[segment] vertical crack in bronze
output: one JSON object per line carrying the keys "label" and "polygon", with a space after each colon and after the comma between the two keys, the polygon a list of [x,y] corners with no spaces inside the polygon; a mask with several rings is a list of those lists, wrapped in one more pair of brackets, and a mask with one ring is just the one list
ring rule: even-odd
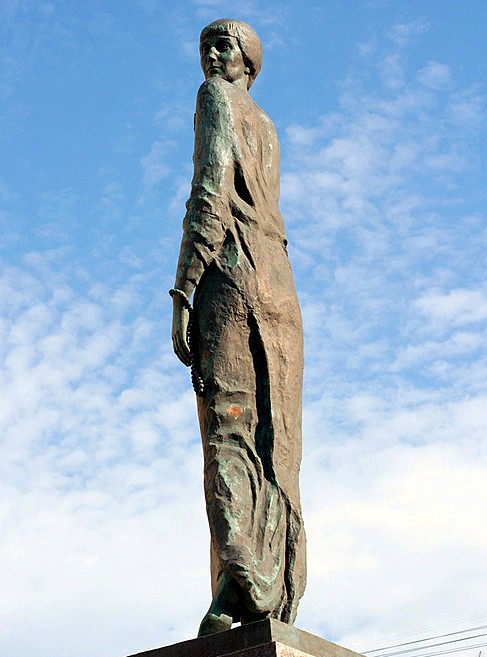
{"label": "vertical crack in bronze", "polygon": [[261,461],[265,478],[273,484],[277,485],[276,475],[273,462],[274,434],[270,393],[270,381],[266,354],[255,317],[250,311],[248,315],[249,337],[249,346],[253,361],[256,380],[256,406],[258,422],[255,432],[255,441],[256,451]]}
{"label": "vertical crack in bronze", "polygon": [[234,186],[235,190],[240,198],[246,203],[254,208],[254,202],[248,188],[243,174],[242,169],[238,161],[234,162]]}

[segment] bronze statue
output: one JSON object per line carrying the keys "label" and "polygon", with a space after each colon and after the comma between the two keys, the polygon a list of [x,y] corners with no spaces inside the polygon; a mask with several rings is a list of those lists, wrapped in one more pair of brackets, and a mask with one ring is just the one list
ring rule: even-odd
{"label": "bronze statue", "polygon": [[[292,624],[306,583],[305,540],[298,483],[301,457],[301,412],[303,348],[301,316],[286,247],[284,223],[278,208],[279,186],[279,144],[273,123],[247,93],[262,65],[262,47],[254,29],[235,19],[222,19],[209,24],[201,33],[201,64],[206,78],[197,95],[195,122],[194,173],[186,215],[173,297],[173,341],[175,353],[184,364],[192,366],[204,455],[204,486],[211,537],[211,570],[213,601],[200,626],[199,636],[230,629],[233,621],[245,623],[270,617]],[[194,290],[194,311],[189,300]]]}

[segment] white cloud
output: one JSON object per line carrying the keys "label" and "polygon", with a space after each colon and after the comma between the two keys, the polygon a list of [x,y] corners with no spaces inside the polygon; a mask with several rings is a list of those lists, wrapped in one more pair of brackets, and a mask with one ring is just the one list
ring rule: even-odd
{"label": "white cloud", "polygon": [[[383,74],[381,92],[368,96],[358,84],[347,86],[340,111],[309,125],[292,125],[283,149],[282,211],[288,222],[291,257],[300,282],[306,333],[303,493],[309,548],[310,581],[297,624],[349,647],[363,650],[366,642],[423,627],[426,613],[429,625],[476,614],[487,583],[483,565],[487,536],[484,529],[484,489],[487,470],[485,435],[487,428],[487,355],[486,351],[487,315],[484,272],[477,264],[485,259],[485,218],[473,219],[463,181],[476,157],[464,157],[471,144],[469,130],[479,135],[483,119],[480,93],[459,89],[451,68],[431,61],[417,71],[410,71],[397,52],[387,53],[378,61],[377,47],[367,52],[368,66]],[[425,27],[421,25],[395,31],[394,39],[401,48]],[[471,98],[462,117],[453,126],[452,107],[458,98]]]}
{"label": "white cloud", "polygon": [[406,23],[398,23],[394,25],[390,32],[389,36],[395,45],[399,47],[408,46],[413,39],[429,29],[428,23],[424,20],[417,20]]}
{"label": "white cloud", "polygon": [[[80,295],[63,281],[63,275],[50,274],[42,255],[34,254],[27,260],[38,276],[19,268],[7,267],[1,279],[2,319],[2,361],[0,419],[2,442],[1,487],[2,547],[0,562],[3,578],[1,603],[4,621],[0,626],[0,642],[9,655],[22,655],[33,640],[51,655],[84,655],[87,648],[100,655],[120,650],[120,637],[126,635],[124,650],[134,653],[142,647],[136,629],[143,624],[147,649],[183,632],[190,637],[209,598],[207,537],[201,479],[201,455],[193,394],[188,389],[187,371],[166,358],[169,339],[159,337],[159,325],[142,316],[128,321],[124,314],[134,302],[133,290],[96,287],[94,297]],[[185,606],[187,617],[175,628],[171,613],[174,605]],[[52,630],[53,616],[57,627],[71,627],[70,635]],[[25,604],[30,608],[29,633],[25,634]],[[191,580],[196,587],[189,602],[185,594]],[[199,552],[198,565],[192,566],[192,556]],[[190,530],[185,519],[192,517]],[[134,357],[139,364],[133,372]]]}
{"label": "white cloud", "polygon": [[404,75],[399,53],[395,53],[385,57],[381,63],[380,68],[384,83],[388,87],[392,89],[398,89],[404,85]]}
{"label": "white cloud", "polygon": [[445,329],[452,326],[462,326],[482,321],[487,319],[487,295],[484,290],[452,289],[445,293],[430,293],[423,296],[416,300],[414,304],[423,315],[430,321],[434,323],[436,329]]}
{"label": "white cloud", "polygon": [[167,156],[168,144],[158,139],[152,146],[149,153],[142,157],[140,161],[143,169],[143,186],[149,191],[158,186],[163,179],[169,175],[171,169],[166,162]]}
{"label": "white cloud", "polygon": [[[364,49],[358,79],[349,81],[336,111],[316,120],[290,126],[283,142],[282,210],[287,222],[291,257],[300,291],[306,334],[306,356],[302,492],[309,547],[309,582],[297,625],[351,647],[421,626],[476,614],[485,594],[485,498],[487,403],[485,256],[485,208],[469,197],[466,179],[479,156],[473,147],[484,120],[481,88],[459,86],[453,66],[429,60],[411,70],[403,49],[427,27],[419,22],[396,26],[392,34],[393,48],[382,52],[383,39]],[[177,248],[162,226],[168,213],[181,215],[191,173],[174,169],[171,131],[183,128],[178,103],[175,118],[169,105],[154,116],[158,135],[142,161],[141,201],[170,182],[173,189],[150,217],[161,223],[152,249],[142,250],[124,234],[119,242],[107,226],[96,229],[96,257],[114,244],[110,258],[84,270],[59,227],[79,230],[80,196],[68,189],[45,194],[38,214],[44,222],[37,232],[52,250],[33,249],[4,262],[0,279],[0,437],[0,517],[2,521],[0,642],[7,657],[25,657],[35,647],[48,657],[127,654],[192,637],[209,601],[208,532],[203,501],[200,440],[188,371],[178,364],[170,349],[168,305],[161,301],[162,289],[172,278]],[[110,178],[91,214],[124,221],[130,192]],[[249,2],[244,8],[267,26],[274,13]],[[218,3],[195,3],[197,10],[209,16]],[[187,18],[180,18],[180,48],[185,48]],[[381,80],[374,93],[365,91],[368,76]],[[6,187],[10,223],[16,202]],[[121,277],[115,269],[127,264]]]}
{"label": "white cloud", "polygon": [[450,118],[453,123],[458,125],[475,129],[483,119],[485,114],[485,96],[477,85],[472,87],[452,93],[449,109]]}
{"label": "white cloud", "polygon": [[[482,519],[484,514],[483,493],[487,463],[485,436],[487,399],[465,400],[444,404],[439,395],[436,402],[418,399],[415,406],[401,408],[401,397],[396,395],[396,405],[390,397],[373,398],[362,395],[348,400],[339,397],[322,399],[321,408],[328,409],[325,416],[313,415],[305,433],[314,445],[304,462],[303,474],[310,563],[310,575],[307,595],[302,604],[301,614],[309,624],[306,629],[329,636],[340,628],[334,638],[349,647],[363,648],[367,640],[415,629],[423,625],[417,615],[417,605],[430,610],[427,622],[431,625],[447,618],[459,618],[476,612],[485,581],[482,564],[487,537]],[[325,418],[338,407],[346,425]],[[465,593],[458,593],[460,581]]]}
{"label": "white cloud", "polygon": [[436,90],[448,85],[450,83],[451,75],[450,69],[447,65],[432,61],[431,61],[422,69],[418,72],[418,79],[423,85]]}

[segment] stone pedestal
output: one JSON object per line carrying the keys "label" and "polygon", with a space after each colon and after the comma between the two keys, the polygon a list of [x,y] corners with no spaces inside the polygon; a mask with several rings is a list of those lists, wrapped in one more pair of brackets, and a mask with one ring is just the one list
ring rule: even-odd
{"label": "stone pedestal", "polygon": [[227,631],[139,653],[129,657],[266,657],[361,657],[359,654],[294,627],[273,619],[266,619]]}

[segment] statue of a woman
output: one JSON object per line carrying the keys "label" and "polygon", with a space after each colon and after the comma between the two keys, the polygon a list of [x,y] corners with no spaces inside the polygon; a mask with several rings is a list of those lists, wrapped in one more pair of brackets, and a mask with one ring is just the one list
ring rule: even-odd
{"label": "statue of a woman", "polygon": [[[195,122],[194,175],[186,214],[173,298],[173,341],[175,353],[186,366],[192,362],[198,382],[198,411],[204,452],[204,485],[211,540],[212,603],[200,626],[199,636],[231,628],[232,622],[246,623],[270,617],[292,624],[306,584],[305,543],[298,482],[301,457],[301,409],[303,354],[301,316],[287,253],[283,220],[278,208],[279,186],[279,144],[273,124],[247,93],[261,67],[262,49],[258,36],[251,27],[234,19],[222,19],[209,24],[201,33],[201,63],[206,79],[198,91]],[[186,332],[191,312],[190,343]],[[194,312],[188,302],[194,290]]]}

